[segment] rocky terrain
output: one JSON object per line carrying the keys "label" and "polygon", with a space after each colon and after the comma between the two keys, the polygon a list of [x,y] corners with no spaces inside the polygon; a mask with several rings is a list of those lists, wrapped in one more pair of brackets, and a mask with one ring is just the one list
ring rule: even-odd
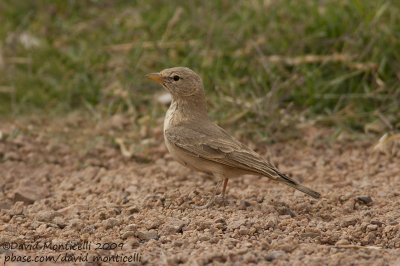
{"label": "rocky terrain", "polygon": [[[329,141],[330,131],[311,127],[304,131],[301,139],[270,145],[267,150],[265,145],[251,145],[255,150],[271,157],[280,169],[321,193],[323,197],[318,201],[292,189],[259,176],[246,176],[229,181],[225,205],[218,200],[211,208],[199,210],[193,206],[205,204],[213,192],[218,180],[204,174],[191,171],[174,162],[164,147],[161,128],[137,130],[131,128],[124,117],[116,116],[102,122],[91,122],[76,115],[61,119],[27,119],[0,122],[0,260],[8,265],[29,265],[23,261],[23,256],[60,256],[80,264],[101,265],[242,265],[246,264],[273,265],[400,265],[400,152],[386,154],[372,151],[375,142],[364,140]],[[116,255],[128,257],[135,254],[140,257],[140,262],[116,262]],[[101,256],[102,262],[91,263],[96,256]],[[79,243],[82,249],[68,250],[72,245],[76,248]],[[39,243],[35,249],[26,245]],[[41,265],[54,263],[42,261]]]}

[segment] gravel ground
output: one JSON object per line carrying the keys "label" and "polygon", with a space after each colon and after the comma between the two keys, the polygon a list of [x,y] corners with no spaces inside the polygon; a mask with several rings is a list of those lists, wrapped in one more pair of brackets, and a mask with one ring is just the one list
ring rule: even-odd
{"label": "gravel ground", "polygon": [[[208,209],[199,210],[192,207],[207,202],[217,183],[213,177],[191,171],[173,161],[165,149],[160,128],[131,129],[127,118],[118,115],[100,123],[90,122],[76,114],[63,119],[47,119],[32,118],[1,122],[0,128],[0,260],[8,265],[27,265],[23,258],[39,256],[60,256],[65,260],[82,259],[83,264],[94,265],[90,260],[103,259],[102,265],[178,265],[240,265],[249,264],[272,265],[400,265],[400,175],[399,152],[389,155],[372,152],[373,141],[329,141],[331,134],[329,130],[313,128],[302,129],[303,137],[293,141],[271,145],[267,151],[265,147],[253,146],[258,152],[270,155],[279,168],[322,194],[323,198],[317,201],[288,187],[257,176],[246,176],[229,181],[227,203],[218,202]],[[112,255],[139,256],[141,261],[128,263],[114,262],[117,257]],[[28,246],[38,243],[36,247]]]}

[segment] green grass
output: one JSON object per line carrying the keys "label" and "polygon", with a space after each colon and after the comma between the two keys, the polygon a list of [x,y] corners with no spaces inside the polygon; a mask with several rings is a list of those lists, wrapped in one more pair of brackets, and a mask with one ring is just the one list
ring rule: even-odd
{"label": "green grass", "polygon": [[[400,128],[400,2],[379,0],[338,0],[316,1],[309,0],[251,1],[114,1],[43,0],[31,1],[1,0],[0,5],[0,51],[4,62],[0,68],[0,114],[16,116],[32,112],[61,114],[77,109],[90,109],[105,114],[129,111],[138,122],[147,114],[156,117],[162,116],[165,108],[154,102],[151,96],[160,89],[144,79],[144,74],[175,66],[188,66],[203,76],[209,100],[211,116],[223,124],[240,128],[256,137],[266,139],[305,118],[322,122],[326,125],[362,131],[366,124],[385,117],[393,129]],[[37,39],[39,45],[32,47],[24,46],[20,36]],[[243,103],[247,108],[245,114],[240,110]],[[307,62],[304,56],[312,56],[312,62]],[[348,56],[343,59],[337,58],[339,54]]]}

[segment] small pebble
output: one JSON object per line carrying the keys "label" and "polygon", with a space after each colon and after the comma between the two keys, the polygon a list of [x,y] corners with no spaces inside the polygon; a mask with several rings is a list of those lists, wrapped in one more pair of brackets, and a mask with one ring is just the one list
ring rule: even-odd
{"label": "small pebble", "polygon": [[362,195],[364,196],[358,196],[356,199],[357,201],[366,205],[368,205],[372,203],[373,201],[371,197],[367,195]]}
{"label": "small pebble", "polygon": [[135,233],[131,231],[126,231],[128,232],[123,233],[121,237],[123,238],[121,239],[125,239],[124,240],[134,236],[135,234]]}
{"label": "small pebble", "polygon": [[150,231],[137,231],[135,235],[141,240],[147,241],[152,239],[157,240],[159,239],[159,235],[158,235],[157,231],[153,230],[148,230]]}
{"label": "small pebble", "polygon": [[375,224],[371,224],[367,226],[367,230],[372,231],[374,231],[378,229],[378,225]]}
{"label": "small pebble", "polygon": [[280,257],[284,256],[286,254],[282,251],[278,250],[279,251],[272,251],[265,256],[265,260],[269,261],[270,262],[275,260]]}

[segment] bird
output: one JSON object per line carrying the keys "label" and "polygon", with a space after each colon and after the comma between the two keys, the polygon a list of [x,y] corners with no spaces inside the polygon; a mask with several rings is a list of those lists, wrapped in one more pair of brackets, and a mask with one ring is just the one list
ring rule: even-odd
{"label": "bird", "polygon": [[[206,98],[202,79],[197,73],[186,67],[171,67],[156,73],[146,74],[147,78],[160,84],[172,95],[172,101],[165,116],[163,132],[165,144],[169,152],[176,161],[185,166],[198,171],[214,175],[220,181],[216,187],[216,191],[223,182],[222,199],[225,200],[226,187],[230,178],[246,175],[260,175],[285,184],[302,192],[316,199],[320,198],[321,194],[303,185],[283,173],[269,161],[233,137],[226,131],[211,120],[207,112]],[[217,193],[215,192],[214,198],[202,207],[208,207],[212,205]]]}

